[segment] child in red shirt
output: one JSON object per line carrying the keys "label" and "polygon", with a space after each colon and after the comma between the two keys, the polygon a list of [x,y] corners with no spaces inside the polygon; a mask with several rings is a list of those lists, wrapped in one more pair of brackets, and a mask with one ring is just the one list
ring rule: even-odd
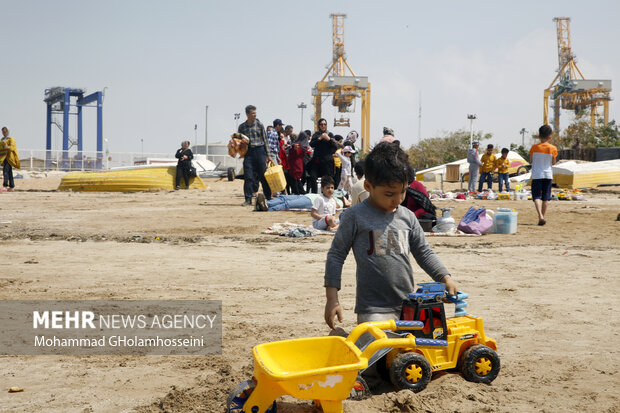
{"label": "child in red shirt", "polygon": [[287,165],[288,163],[289,174],[291,179],[290,184],[292,193],[296,195],[301,195],[305,194],[301,180],[303,175],[304,165],[304,159],[306,152],[306,148],[302,145],[305,143],[307,147],[308,138],[305,132],[300,132],[297,138],[291,142],[291,146],[288,152]]}

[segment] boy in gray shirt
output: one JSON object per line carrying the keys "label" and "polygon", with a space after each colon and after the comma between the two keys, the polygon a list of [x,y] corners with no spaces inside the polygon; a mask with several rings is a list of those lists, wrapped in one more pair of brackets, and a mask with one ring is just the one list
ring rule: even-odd
{"label": "boy in gray shirt", "polygon": [[419,222],[411,211],[400,205],[404,198],[408,184],[410,171],[407,154],[396,144],[380,142],[365,159],[365,188],[370,196],[361,203],[350,208],[341,214],[339,227],[327,256],[324,281],[326,291],[325,322],[334,330],[334,316],[342,323],[342,309],[338,302],[338,291],[341,286],[341,275],[344,262],[352,247],[357,265],[356,276],[357,283],[355,311],[358,323],[399,318],[403,299],[414,290],[413,272],[409,256],[411,251],[419,266],[436,281],[445,283],[449,295],[456,295],[457,287],[447,270],[429,246]]}

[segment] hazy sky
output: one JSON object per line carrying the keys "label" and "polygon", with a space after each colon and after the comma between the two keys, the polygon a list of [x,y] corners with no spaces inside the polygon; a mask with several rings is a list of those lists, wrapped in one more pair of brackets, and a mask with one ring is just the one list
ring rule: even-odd
{"label": "hazy sky", "polygon": [[[536,130],[542,123],[543,91],[555,77],[558,61],[554,17],[571,16],[571,40],[578,66],[587,78],[620,80],[620,55],[618,51],[620,7],[619,1],[412,1],[246,1],[34,1],[0,0],[2,27],[0,42],[0,123],[9,127],[21,150],[45,148],[45,116],[44,89],[54,86],[85,88],[88,93],[105,89],[103,130],[111,152],[140,151],[142,138],[145,152],[174,152],[185,138],[194,143],[194,124],[198,124],[198,143],[204,143],[206,104],[208,108],[208,142],[223,141],[235,130],[234,112],[243,115],[245,104],[257,105],[259,119],[266,125],[279,118],[299,129],[301,118],[297,104],[305,101],[304,130],[312,124],[311,88],[324,75],[332,57],[330,13],[345,13],[345,46],[348,62],[358,76],[368,76],[371,86],[371,145],[380,138],[383,125],[392,127],[405,147],[417,142],[419,93],[422,97],[422,138],[436,136],[447,130],[469,129],[468,112],[478,115],[473,129],[494,133],[493,143],[503,146],[520,141],[519,129]],[[95,108],[84,109],[85,149],[95,149]],[[360,130],[360,100],[350,128],[329,128],[343,135],[350,129]],[[331,123],[338,114],[326,101],[323,114]],[[620,119],[618,102],[610,104],[610,119]],[[61,133],[54,127],[54,148],[61,148]],[[569,124],[571,115],[563,111],[562,126]]]}

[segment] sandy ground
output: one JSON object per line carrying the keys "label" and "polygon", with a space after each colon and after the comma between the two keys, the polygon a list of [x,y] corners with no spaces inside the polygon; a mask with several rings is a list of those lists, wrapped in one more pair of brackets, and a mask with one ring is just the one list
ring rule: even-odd
{"label": "sandy ground", "polygon": [[[19,180],[15,193],[0,193],[0,223],[0,244],[4,262],[0,276],[0,299],[218,299],[223,301],[224,338],[222,356],[2,356],[0,364],[0,411],[23,412],[224,412],[227,393],[237,383],[252,376],[252,346],[262,342],[328,334],[323,318],[324,292],[322,285],[324,260],[332,239],[327,235],[299,240],[260,233],[274,222],[310,223],[309,214],[296,212],[253,212],[242,204],[242,181],[207,180],[207,191],[132,193],[71,193],[54,191],[58,184],[57,178]],[[436,204],[454,206],[453,215],[459,219],[470,205],[515,208],[519,213],[517,235],[493,234],[475,238],[432,238],[428,239],[461,288],[469,293],[469,312],[484,317],[486,333],[497,340],[503,370],[491,386],[470,383],[454,372],[437,374],[423,393],[395,392],[389,386],[365,401],[345,401],[345,412],[400,412],[455,411],[463,412],[576,411],[616,412],[620,410],[619,321],[615,304],[620,285],[620,221],[620,187],[585,192],[585,202],[552,202],[546,227],[538,227],[531,201],[440,201]],[[345,309],[344,329],[351,330],[355,317],[353,313],[355,261],[351,255],[345,264],[341,301]],[[278,412],[315,412],[310,401],[285,398],[278,402]],[[417,283],[431,280],[414,265]],[[24,387],[24,393],[7,393],[10,386]]]}

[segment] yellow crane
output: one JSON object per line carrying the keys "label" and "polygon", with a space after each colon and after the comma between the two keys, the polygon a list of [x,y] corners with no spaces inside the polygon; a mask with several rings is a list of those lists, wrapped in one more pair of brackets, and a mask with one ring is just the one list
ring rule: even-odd
{"label": "yellow crane", "polygon": [[544,90],[544,109],[543,120],[544,124],[549,124],[548,116],[550,96],[554,101],[554,132],[559,134],[560,118],[560,109],[573,110],[577,114],[581,113],[588,108],[590,109],[591,127],[595,126],[598,106],[603,106],[604,125],[608,124],[610,94],[611,90],[611,80],[587,80],[577,66],[572,51],[570,41],[570,17],[557,17],[553,19],[556,24],[558,48],[559,71],[547,89]]}
{"label": "yellow crane", "polygon": [[[346,60],[344,45],[344,22],[345,14],[331,14],[332,23],[333,57],[331,65],[321,80],[317,82],[312,90],[314,109],[314,116],[315,132],[318,128],[317,122],[321,117],[323,98],[332,95],[332,106],[337,107],[339,113],[347,113],[354,112],[355,98],[361,97],[361,125],[360,134],[362,151],[368,152],[369,148],[370,104],[370,84],[367,76],[356,76]],[[334,126],[350,127],[350,120],[341,115],[339,119],[334,119]],[[346,75],[345,68],[349,71],[350,75]]]}

